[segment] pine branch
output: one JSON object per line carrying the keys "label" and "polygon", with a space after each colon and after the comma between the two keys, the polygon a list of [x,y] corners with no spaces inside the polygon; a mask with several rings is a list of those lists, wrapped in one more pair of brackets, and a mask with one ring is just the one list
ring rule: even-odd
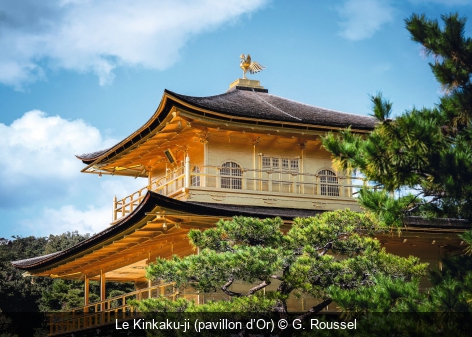
{"label": "pine branch", "polygon": [[309,318],[318,313],[334,301],[330,298],[327,298],[322,302],[316,305],[311,308],[306,312],[298,317],[302,322],[308,318]]}
{"label": "pine branch", "polygon": [[223,292],[229,296],[236,297],[241,297],[242,295],[242,293],[239,293],[231,291],[227,288],[230,287],[233,283],[235,278],[231,277],[226,284],[224,284],[221,288]]}
{"label": "pine branch", "polygon": [[247,296],[251,296],[252,295],[256,292],[266,287],[271,284],[271,282],[267,280],[268,281],[264,281],[260,284],[252,288],[248,291]]}

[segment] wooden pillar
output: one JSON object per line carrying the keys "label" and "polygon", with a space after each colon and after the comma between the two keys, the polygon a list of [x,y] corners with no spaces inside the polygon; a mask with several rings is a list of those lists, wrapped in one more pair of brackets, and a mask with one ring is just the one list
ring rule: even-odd
{"label": "wooden pillar", "polygon": [[299,166],[299,168],[301,175],[297,176],[299,177],[299,193],[301,194],[305,194],[304,176],[305,170],[304,171],[305,161],[305,155],[306,143],[301,143],[300,146],[301,152],[301,156]]}
{"label": "wooden pillar", "polygon": [[258,190],[257,189],[256,174],[256,146],[254,143],[253,148],[253,167],[254,187],[254,191]]}
{"label": "wooden pillar", "polygon": [[190,159],[188,155],[185,157],[184,178],[184,187],[186,191],[188,191],[191,185],[191,176],[190,163]]}
{"label": "wooden pillar", "polygon": [[116,194],[113,199],[113,203],[112,212],[113,212],[112,217],[112,222],[116,221],[117,219],[117,215],[118,211],[117,210],[118,204]]}
{"label": "wooden pillar", "polygon": [[[101,301],[105,301],[106,297],[106,283],[105,274],[101,268],[100,273],[100,299]],[[102,310],[104,309],[103,307]]]}
{"label": "wooden pillar", "polygon": [[84,303],[85,309],[84,307],[84,312],[88,312],[89,310],[88,306],[89,302],[89,277],[86,275],[84,275]]}

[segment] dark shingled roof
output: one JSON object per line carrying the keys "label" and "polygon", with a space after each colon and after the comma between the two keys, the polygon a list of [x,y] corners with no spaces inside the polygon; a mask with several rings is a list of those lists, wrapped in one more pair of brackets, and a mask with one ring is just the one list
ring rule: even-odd
{"label": "dark shingled roof", "polygon": [[[175,93],[166,89],[165,94],[169,97],[164,108],[159,116],[155,115],[151,117],[148,127],[144,129],[139,133],[149,133],[151,129],[157,127],[162,119],[168,114],[172,105],[183,106],[177,100],[182,101],[195,107],[223,114],[229,117],[239,117],[256,119],[267,122],[278,123],[295,123],[300,125],[345,128],[350,126],[354,129],[363,130],[372,130],[377,121],[372,117],[353,114],[312,106],[263,92],[253,91],[246,88],[235,88],[225,93],[216,96],[200,97],[188,96]],[[127,142],[122,142],[109,149],[76,156],[81,160],[86,164],[90,164],[113,148],[119,152],[142,138],[143,134],[139,134]]]}
{"label": "dark shingled roof", "polygon": [[[115,224],[89,238],[66,250],[42,256],[11,262],[17,268],[27,270],[33,270],[47,267],[62,260],[79,253],[125,231],[141,220],[157,206],[182,213],[206,216],[225,217],[231,217],[239,215],[243,216],[263,218],[276,217],[280,217],[285,220],[291,220],[297,217],[305,217],[312,216],[324,212],[319,210],[294,209],[273,207],[251,206],[224,204],[189,202],[184,202],[163,196],[154,192],[148,191],[143,200],[135,210],[127,216],[123,218]],[[456,219],[437,219],[431,220],[418,217],[407,217],[404,222],[411,227],[438,229],[453,229],[457,230],[470,228],[470,222],[466,220]]]}
{"label": "dark shingled roof", "polygon": [[57,255],[62,253],[62,251],[57,251],[59,252],[56,252],[41,256],[22,260],[14,261],[12,263],[14,266],[21,269],[24,265],[25,266],[31,265],[36,263],[40,263],[43,261],[53,257]]}
{"label": "dark shingled roof", "polygon": [[226,93],[214,96],[204,97],[197,97],[181,95],[173,92],[167,91],[171,95],[185,102],[201,108],[235,116],[277,121],[327,126],[342,127],[342,128],[350,126],[357,129],[372,130],[377,121],[372,117],[341,112],[313,106],[277,96],[271,94],[249,90],[233,89]]}
{"label": "dark shingled roof", "polygon": [[81,160],[88,160],[92,159],[97,158],[111,149],[109,148],[106,149],[90,153],[86,153],[81,155],[76,155],[77,158]]}
{"label": "dark shingled roof", "polygon": [[156,207],[160,206],[167,209],[190,214],[220,217],[232,217],[238,215],[263,218],[272,217],[280,217],[283,219],[290,220],[296,217],[302,217],[313,216],[321,212],[316,210],[301,210],[270,207],[231,205],[207,203],[185,202],[163,196],[154,192],[148,191],[143,200],[135,210],[126,217],[122,219],[115,224],[89,238],[66,250],[42,256],[11,262],[15,267],[20,269],[31,270],[46,267],[78,253],[124,231],[131,227],[143,218]]}

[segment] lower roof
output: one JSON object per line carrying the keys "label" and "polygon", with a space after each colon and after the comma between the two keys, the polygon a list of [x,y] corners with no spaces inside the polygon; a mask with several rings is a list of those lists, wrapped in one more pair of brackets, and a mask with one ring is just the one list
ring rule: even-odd
{"label": "lower roof", "polygon": [[216,218],[226,218],[236,216],[242,216],[262,218],[275,217],[279,217],[285,220],[291,220],[297,217],[305,217],[314,216],[322,211],[317,210],[289,209],[273,207],[248,206],[236,205],[207,203],[185,202],[166,197],[149,190],[143,200],[134,211],[113,225],[70,248],[62,251],[42,256],[12,262],[13,266],[20,269],[29,270],[42,269],[75,255],[125,232],[148,215],[148,213],[157,207],[173,212],[190,214],[197,216],[208,216]]}
{"label": "lower roof", "polygon": [[[59,264],[92,248],[111,240],[119,240],[125,236],[133,226],[140,222],[145,223],[146,218],[157,208],[165,210],[167,214],[183,214],[215,218],[229,218],[235,216],[242,216],[262,218],[279,217],[285,220],[292,220],[297,217],[306,217],[315,216],[323,211],[317,210],[295,209],[272,207],[237,205],[194,202],[185,202],[163,196],[149,190],[143,200],[134,211],[113,225],[68,249],[47,255],[12,262],[13,266],[20,269],[31,271],[47,269],[51,266]],[[408,226],[421,228],[433,231],[443,230],[450,231],[462,230],[470,228],[469,222],[465,220],[453,219],[442,219],[428,220],[417,217],[408,217],[407,222]]]}

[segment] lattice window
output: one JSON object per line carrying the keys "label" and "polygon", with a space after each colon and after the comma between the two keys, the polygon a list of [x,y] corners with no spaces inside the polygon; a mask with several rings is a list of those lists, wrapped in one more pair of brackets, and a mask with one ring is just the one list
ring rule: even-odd
{"label": "lattice window", "polygon": [[[201,183],[200,178],[202,178],[198,175],[192,175],[191,178],[191,186],[200,186]],[[192,171],[194,173],[200,173],[200,171],[199,167],[195,166],[194,167]]]}
{"label": "lattice window", "polygon": [[263,156],[262,159],[262,168],[265,169],[271,169],[271,157]]}
{"label": "lattice window", "polygon": [[220,172],[221,178],[221,188],[238,189],[242,189],[242,175],[242,171],[240,167],[237,163],[231,162],[227,162],[222,165]]}
{"label": "lattice window", "polygon": [[321,195],[334,196],[339,196],[339,192],[338,179],[336,175],[333,171],[325,169],[326,170],[322,170],[319,172],[321,187]]}
{"label": "lattice window", "polygon": [[282,168],[284,171],[288,171],[289,169],[289,159],[287,159],[283,158],[282,161]]}
{"label": "lattice window", "polygon": [[299,172],[300,168],[300,158],[292,158],[294,159],[276,157],[262,156],[262,170],[282,171]]}

